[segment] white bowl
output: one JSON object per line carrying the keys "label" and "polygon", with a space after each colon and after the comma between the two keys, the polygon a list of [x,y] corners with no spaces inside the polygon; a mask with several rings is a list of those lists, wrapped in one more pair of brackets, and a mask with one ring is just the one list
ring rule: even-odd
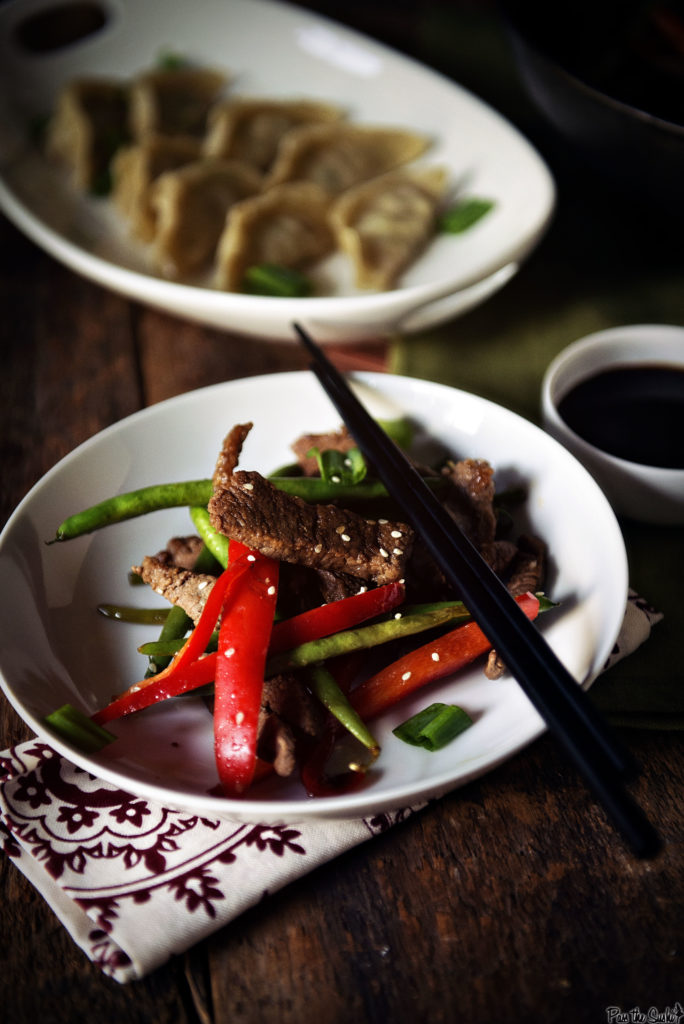
{"label": "white bowl", "polygon": [[[178,396],[129,417],[90,439],[55,466],[22,501],[0,536],[0,617],[4,632],[0,648],[0,688],[35,732],[82,768],[135,794],[171,806],[248,821],[294,822],[312,818],[350,818],[406,806],[435,797],[494,768],[543,732],[544,722],[511,676],[489,681],[478,664],[419,692],[373,721],[382,752],[364,790],[342,796],[308,799],[297,779],[264,781],[242,800],[217,797],[211,714],[200,697],[150,709],[111,724],[119,740],[95,755],[85,755],[49,732],[42,717],[68,701],[90,714],[145,672],[146,662],[136,648],[157,634],[148,627],[114,622],[96,613],[100,602],[165,606],[149,588],[130,587],[127,567],[163,546],[169,537],[193,530],[186,508],[160,511],[61,544],[45,545],[64,516],[106,496],[156,482],[210,475],[221,440],[234,423],[255,420],[241,457],[241,466],[268,472],[292,459],[289,443],[305,430],[320,431],[337,427],[340,419],[312,372],[294,372],[238,380]],[[453,455],[487,457],[495,468],[500,491],[523,484],[529,489],[525,512],[516,529],[543,536],[551,553],[547,594],[561,604],[538,620],[540,630],[576,681],[587,687],[601,671],[613,647],[623,619],[628,586],[626,552],[616,518],[598,485],[573,457],[535,425],[479,397],[435,383],[391,374],[353,374],[354,388],[374,415],[389,418],[404,414],[416,424],[418,442],[436,438]],[[448,747],[433,753],[403,744],[391,731],[400,722],[436,699],[461,705],[474,719],[474,725]]]}
{"label": "white bowl", "polygon": [[634,365],[675,367],[684,371],[684,327],[646,324],[625,326],[599,331],[568,346],[549,365],[542,383],[542,415],[545,429],[575,455],[596,479],[617,513],[644,522],[675,525],[684,525],[684,468],[665,468],[641,464],[611,455],[589,443],[569,426],[559,413],[559,402],[579,383],[610,367]]}
{"label": "white bowl", "polygon": [[[515,273],[545,233],[555,206],[555,184],[543,159],[511,123],[457,83],[371,39],[309,11],[272,0],[205,0],[192,4],[184,0],[142,3],[137,0],[108,0],[106,27],[75,44],[40,54],[21,48],[18,30],[28,17],[46,6],[46,0],[17,0],[0,6],[0,208],[22,232],[73,271],[137,301],[226,331],[295,343],[292,321],[306,322],[319,341],[354,341],[398,331],[412,333],[462,314],[501,288]],[[166,47],[199,64],[218,67],[234,77],[234,93],[255,96],[312,98],[344,106],[353,122],[403,127],[434,140],[421,162],[446,167],[457,194],[490,198],[495,205],[488,215],[463,234],[440,234],[390,292],[362,292],[354,284],[348,260],[336,253],[317,269],[326,276],[322,294],[302,300],[220,292],[208,279],[181,284],[163,277],[150,261],[148,247],[130,238],[126,224],[113,213],[110,202],[77,193],[30,141],[29,126],[50,112],[61,85],[79,75],[130,77],[153,65]]]}

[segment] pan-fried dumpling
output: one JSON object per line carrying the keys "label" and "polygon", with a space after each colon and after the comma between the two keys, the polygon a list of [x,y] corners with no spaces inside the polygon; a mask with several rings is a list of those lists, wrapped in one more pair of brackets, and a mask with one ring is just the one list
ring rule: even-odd
{"label": "pan-fried dumpling", "polygon": [[217,100],[221,90],[226,83],[226,75],[213,69],[187,67],[170,69],[151,70],[140,75],[131,83],[130,98],[130,125],[133,138],[142,139],[151,134],[172,135],[185,135],[201,138],[205,134],[209,109]]}
{"label": "pan-fried dumpling", "polygon": [[203,270],[212,262],[229,207],[260,190],[262,177],[255,169],[238,161],[204,158],[162,174],[153,185],[150,202],[156,215],[156,228],[154,242],[154,258],[163,272],[171,276],[190,274]]}
{"label": "pan-fried dumpling", "polygon": [[127,139],[128,109],[126,88],[118,81],[93,78],[72,81],[60,93],[53,115],[48,123],[46,141],[46,151],[49,158],[63,164],[68,168],[77,187],[101,193],[108,191],[110,162],[114,153]]}
{"label": "pan-fried dumpling", "polygon": [[253,98],[236,98],[216,104],[210,112],[205,147],[206,155],[229,157],[252,164],[264,172],[271,166],[281,139],[292,128],[301,124],[334,122],[342,119],[343,113],[341,109],[326,103],[300,100],[284,101]]}
{"label": "pan-fried dumpling", "polygon": [[156,218],[151,202],[151,185],[165,171],[175,169],[200,157],[200,141],[181,136],[176,137],[151,136],[143,141],[125,147],[116,154],[112,165],[113,187],[113,199],[117,208],[129,221],[132,235],[148,242],[154,237]]}
{"label": "pan-fried dumpling", "polygon": [[252,266],[266,264],[295,269],[305,269],[330,253],[334,246],[334,240],[327,218],[330,200],[326,193],[313,183],[298,182],[275,187],[239,203],[230,209],[217,251],[216,282],[219,288],[234,291],[243,290],[245,271]]}
{"label": "pan-fried dumpling", "polygon": [[356,186],[335,200],[331,208],[330,219],[340,249],[350,257],[355,270],[357,287],[365,289],[386,290],[394,287],[400,274],[419,254],[434,234],[438,207],[445,191],[447,173],[442,167],[416,169],[401,168]]}
{"label": "pan-fried dumpling", "polygon": [[334,196],[364,180],[374,177],[421,155],[429,145],[428,139],[415,133],[393,128],[377,128],[346,123],[304,125],[291,130],[282,139],[276,159],[268,178],[269,186],[295,180],[313,181]]}

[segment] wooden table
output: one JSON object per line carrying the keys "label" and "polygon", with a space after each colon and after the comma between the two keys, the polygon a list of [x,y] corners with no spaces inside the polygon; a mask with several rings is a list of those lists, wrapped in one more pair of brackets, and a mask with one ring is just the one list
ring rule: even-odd
{"label": "wooden table", "polygon": [[[553,742],[545,736],[507,763],[270,898],[209,939],[141,981],[123,987],[103,976],[82,954],[42,900],[7,859],[0,859],[0,934],[3,946],[0,998],[4,1019],[15,1024],[90,1021],[304,1024],[315,1021],[394,1022],[600,1022],[611,1019],[609,1007],[665,1010],[684,1002],[684,833],[684,754],[680,732],[632,729],[622,734],[644,768],[632,791],[667,843],[658,859],[642,862],[632,857]],[[36,480],[79,443],[135,410],[196,387],[243,376],[300,368],[305,359],[289,344],[250,342],[152,311],[105,291],[60,267],[3,220],[0,224],[2,322],[0,523],[6,518]],[[0,750],[31,735],[4,699],[0,703]],[[405,4],[398,7],[403,16],[384,34],[412,49]],[[378,17],[352,4],[347,17],[378,33]],[[377,365],[383,349],[372,345],[360,356]],[[341,5],[316,5],[342,18]],[[683,682],[681,661],[670,669]]]}

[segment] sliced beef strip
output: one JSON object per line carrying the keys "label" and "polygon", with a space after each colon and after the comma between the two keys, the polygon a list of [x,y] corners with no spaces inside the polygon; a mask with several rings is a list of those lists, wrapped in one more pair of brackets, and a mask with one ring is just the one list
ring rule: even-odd
{"label": "sliced beef strip", "polygon": [[[516,597],[528,592],[534,593],[543,589],[547,564],[547,549],[545,543],[538,537],[531,535],[520,535],[515,555],[509,567],[510,573],[506,586],[512,596]],[[497,651],[492,649],[489,654],[485,668],[485,676],[490,679],[499,679],[505,671],[505,665]]]}
{"label": "sliced beef strip", "polygon": [[547,551],[545,543],[539,537],[528,535],[522,535],[519,539],[515,557],[510,567],[510,576],[506,586],[514,597],[529,592],[534,593],[543,589],[547,566]]}
{"label": "sliced beef strip", "polygon": [[132,571],[141,577],[153,590],[172,604],[181,606],[196,624],[205,605],[208,596],[215,582],[215,577],[208,574],[194,572],[169,563],[166,559],[155,556],[145,556],[139,566],[132,566]]}
{"label": "sliced beef strip", "polygon": [[238,463],[243,444],[253,426],[253,422],[235,425],[225,438],[218,457],[213,476],[213,485],[215,492],[230,488],[232,475]]}
{"label": "sliced beef strip", "polygon": [[346,574],[333,572],[326,570],[315,570],[318,583],[321,603],[329,603],[346,598],[360,592],[364,585],[359,579]]}
{"label": "sliced beef strip", "polygon": [[493,505],[495,490],[493,467],[484,459],[465,459],[457,462],[449,461],[442,471],[450,485],[444,500],[445,506],[460,528],[480,552],[495,541],[497,521]]}
{"label": "sliced beef strip", "polygon": [[[448,483],[448,490],[443,500],[447,510],[493,571],[503,579],[510,578],[515,597],[529,589],[539,589],[544,572],[544,558],[537,541],[531,537],[517,542],[497,537],[497,518],[494,506],[495,488],[493,467],[484,459],[466,459],[457,462],[449,461],[442,471]],[[438,596],[449,597],[449,589],[442,573],[421,541],[416,539],[407,575],[409,600],[434,600]],[[540,573],[537,583],[533,588],[526,585],[534,580],[535,572]]]}
{"label": "sliced beef strip", "polygon": [[303,737],[314,738],[320,734],[325,721],[325,713],[322,705],[313,696],[297,676],[292,674],[283,674],[267,679],[264,684],[258,730],[258,756],[274,766],[276,773],[281,776],[291,775],[297,764],[297,749]]}
{"label": "sliced beef strip", "polygon": [[357,513],[330,505],[311,505],[296,497],[277,490],[265,478],[254,472],[237,471],[232,475],[230,487],[214,494],[209,504],[211,524],[220,532],[244,543],[265,555],[282,561],[298,563],[369,580],[379,585],[402,578],[413,541],[413,530],[406,524],[384,520],[368,520]]}
{"label": "sliced beef strip", "polygon": [[413,542],[413,531],[407,524],[385,520],[369,520],[352,511],[321,504],[310,505],[301,499],[278,490],[259,473],[234,470],[240,447],[249,430],[249,424],[233,428],[225,441],[214,477],[214,494],[209,503],[210,520],[216,530],[282,562],[295,563],[356,577],[380,585],[403,578]]}
{"label": "sliced beef strip", "polygon": [[169,540],[166,548],[155,556],[160,563],[190,570],[194,568],[197,558],[203,547],[203,543],[200,537],[192,535],[184,537],[174,537]]}
{"label": "sliced beef strip", "polygon": [[[496,539],[497,521],[493,506],[495,489],[493,468],[486,460],[467,459],[447,462],[441,473],[449,486],[441,501],[458,526],[496,573],[503,572],[514,555],[516,549],[507,543]],[[407,600],[433,600],[454,596],[442,572],[421,540],[416,538],[407,577],[408,583]]]}

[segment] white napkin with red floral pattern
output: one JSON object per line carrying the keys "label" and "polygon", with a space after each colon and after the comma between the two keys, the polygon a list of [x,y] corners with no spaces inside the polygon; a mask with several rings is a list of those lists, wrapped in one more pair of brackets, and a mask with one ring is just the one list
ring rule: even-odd
{"label": "white napkin with red floral pattern", "polygon": [[[76,942],[102,971],[121,983],[140,978],[176,954],[180,954],[276,890],[410,815],[418,808],[408,808],[366,819],[339,821],[321,820],[291,825],[242,824],[168,808],[122,790],[79,769],[36,738],[0,754],[0,838],[9,857],[41,893]],[[606,668],[633,651],[649,636],[652,625],[662,617],[630,590],[623,628]]]}

